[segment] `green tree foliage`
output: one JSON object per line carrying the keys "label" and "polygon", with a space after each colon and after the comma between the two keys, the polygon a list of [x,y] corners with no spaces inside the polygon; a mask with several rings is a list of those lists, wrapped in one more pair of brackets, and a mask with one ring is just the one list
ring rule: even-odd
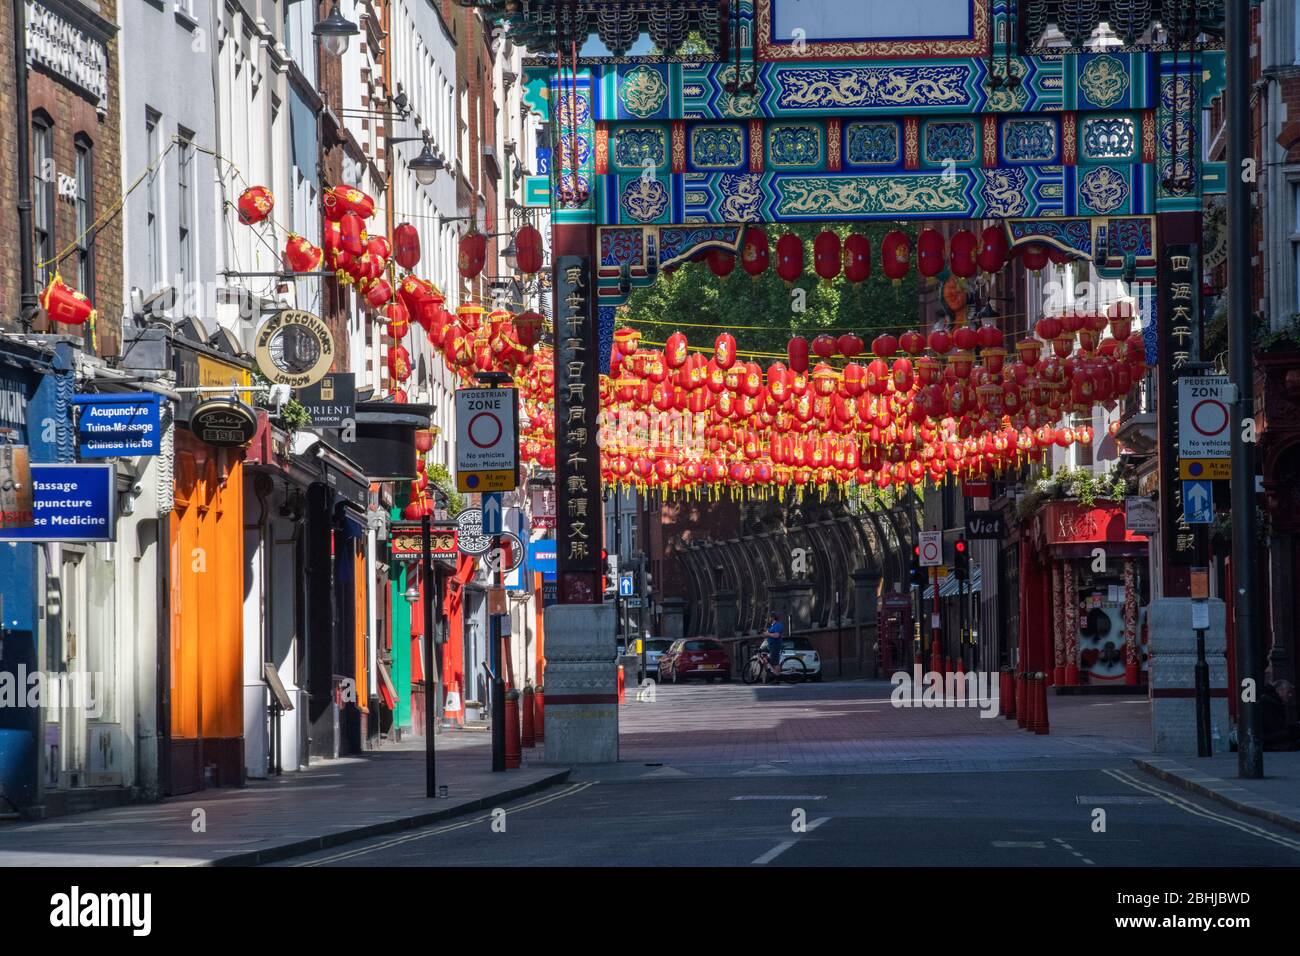
{"label": "green tree foliage", "polygon": [[[723,330],[733,332],[739,350],[784,354],[791,335],[816,336],[822,329],[835,336],[851,330],[861,336],[868,345],[873,337],[886,329],[895,333],[918,326],[918,277],[915,270],[915,229],[909,226],[875,222],[851,224],[803,224],[767,228],[771,250],[771,266],[766,273],[752,279],[739,264],[727,278],[717,278],[704,262],[684,264],[671,275],[661,274],[653,286],[634,290],[626,306],[620,312],[620,324],[639,328],[645,340],[661,342],[678,329],[686,334],[692,346],[711,346],[715,337]],[[853,283],[841,276],[829,283],[818,278],[813,265],[813,240],[823,230],[835,231],[842,240],[854,231],[870,239],[872,250],[872,275],[863,283]],[[913,266],[897,288],[882,272],[879,251],[885,235],[895,228],[909,235],[913,243]],[[776,274],[775,241],[787,231],[801,236],[805,249],[805,275],[790,287]],[[806,311],[797,312],[795,289],[804,290]]]}

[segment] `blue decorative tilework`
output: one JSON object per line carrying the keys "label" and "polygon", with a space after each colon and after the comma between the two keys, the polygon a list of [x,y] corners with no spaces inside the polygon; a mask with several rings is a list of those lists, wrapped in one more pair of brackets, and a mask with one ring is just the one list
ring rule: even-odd
{"label": "blue decorative tilework", "polygon": [[616,131],[612,138],[613,146],[611,158],[615,166],[622,169],[663,168],[667,162],[667,137],[665,129],[650,127],[624,127]]}
{"label": "blue decorative tilework", "polygon": [[770,127],[768,131],[768,159],[772,166],[782,168],[818,168],[824,163],[823,132],[820,126],[784,124]]}
{"label": "blue decorative tilework", "polygon": [[1008,119],[1002,125],[1002,154],[1007,161],[1015,163],[1046,163],[1058,160],[1058,140],[1056,122],[1048,119]]}
{"label": "blue decorative tilework", "polygon": [[1125,210],[1131,191],[1128,179],[1121,169],[1107,164],[1088,169],[1085,173],[1081,168],[1078,184],[1079,205],[1100,215]]}
{"label": "blue decorative tilework", "polygon": [[975,121],[960,121],[962,122],[927,123],[924,128],[924,147],[925,161],[930,164],[941,165],[950,161],[960,163],[974,162],[978,157],[978,139]]}
{"label": "blue decorative tilework", "polygon": [[691,167],[708,170],[734,170],[746,165],[745,134],[741,126],[730,125],[726,126],[698,126],[691,129],[688,154]]}
{"label": "blue decorative tilework", "polygon": [[845,157],[847,164],[855,166],[892,166],[901,162],[900,129],[894,121],[884,122],[855,122],[847,124],[844,129]]}
{"label": "blue decorative tilework", "polygon": [[1089,160],[1108,159],[1132,159],[1137,150],[1136,122],[1130,117],[1091,117],[1085,119],[1082,124],[1081,147],[1081,158]]}
{"label": "blue decorative tilework", "polygon": [[662,221],[668,210],[671,197],[668,186],[660,180],[641,177],[632,177],[625,182],[621,190],[619,200],[621,211],[629,221],[648,223]]}

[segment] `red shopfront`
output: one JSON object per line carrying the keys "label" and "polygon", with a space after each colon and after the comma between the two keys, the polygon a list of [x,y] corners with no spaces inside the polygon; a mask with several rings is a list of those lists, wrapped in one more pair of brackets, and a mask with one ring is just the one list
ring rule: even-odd
{"label": "red shopfront", "polygon": [[1146,644],[1141,609],[1147,602],[1147,539],[1127,528],[1124,503],[1101,500],[1089,505],[1073,500],[1048,502],[1027,520],[1027,538],[1021,549],[1020,631],[1019,638],[1021,670],[1046,672],[1049,683],[1061,686],[1139,685],[1146,667]]}

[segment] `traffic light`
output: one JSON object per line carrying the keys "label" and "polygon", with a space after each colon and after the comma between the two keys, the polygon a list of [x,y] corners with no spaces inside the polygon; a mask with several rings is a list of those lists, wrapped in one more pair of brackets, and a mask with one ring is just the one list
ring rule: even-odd
{"label": "traffic light", "polygon": [[914,546],[914,553],[909,572],[909,586],[923,586],[925,581],[925,569],[921,566],[920,557],[920,545]]}
{"label": "traffic light", "polygon": [[964,538],[957,538],[954,544],[954,573],[956,578],[961,581],[967,580],[969,576],[969,556],[967,544]]}

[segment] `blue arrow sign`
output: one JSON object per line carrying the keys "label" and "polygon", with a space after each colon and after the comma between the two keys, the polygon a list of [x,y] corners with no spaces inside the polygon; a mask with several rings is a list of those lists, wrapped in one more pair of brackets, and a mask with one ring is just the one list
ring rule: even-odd
{"label": "blue arrow sign", "polygon": [[621,597],[630,597],[634,595],[634,588],[633,575],[629,573],[620,574],[619,585],[619,593]]}
{"label": "blue arrow sign", "polygon": [[1189,524],[1209,524],[1213,522],[1213,483],[1207,480],[1191,480],[1182,482],[1183,487],[1182,496],[1183,500],[1184,520]]}
{"label": "blue arrow sign", "polygon": [[484,536],[499,535],[504,532],[504,508],[501,493],[491,493],[482,495],[482,532]]}

